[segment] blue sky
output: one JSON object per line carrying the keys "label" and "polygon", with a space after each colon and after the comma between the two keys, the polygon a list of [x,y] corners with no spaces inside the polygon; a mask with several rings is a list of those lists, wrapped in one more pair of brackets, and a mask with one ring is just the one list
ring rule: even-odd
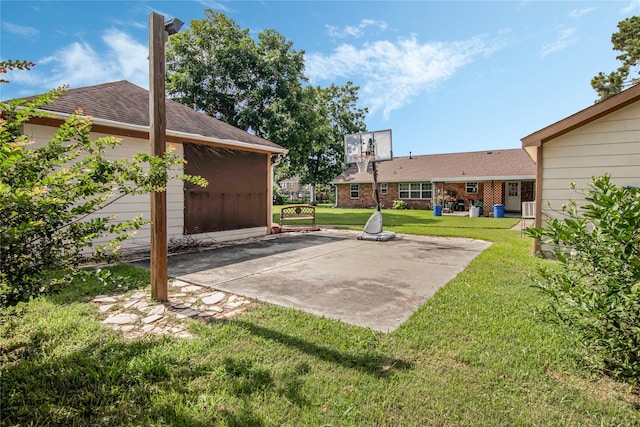
{"label": "blue sky", "polygon": [[274,29],[294,44],[295,49],[305,51],[306,73],[312,84],[324,86],[352,81],[360,87],[360,106],[370,108],[366,122],[369,130],[392,129],[394,155],[443,153],[521,147],[520,138],[591,105],[597,97],[589,82],[600,70],[607,73],[619,67],[610,39],[620,21],[640,12],[640,0],[586,2],[582,1],[225,1],[44,1],[0,0],[0,58],[5,59],[27,59],[37,64],[33,71],[9,73],[10,84],[0,86],[0,99],[37,94],[63,84],[78,87],[125,79],[148,89],[148,15],[153,11],[163,14],[167,20],[176,16],[187,23],[204,18],[205,7],[225,13],[242,28],[248,28],[254,36],[266,29]]}

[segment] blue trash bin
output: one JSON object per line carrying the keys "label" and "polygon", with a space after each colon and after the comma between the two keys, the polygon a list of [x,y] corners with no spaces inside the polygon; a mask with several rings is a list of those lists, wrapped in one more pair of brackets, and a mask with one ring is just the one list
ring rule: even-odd
{"label": "blue trash bin", "polygon": [[496,205],[495,204],[493,208],[494,210],[494,218],[504,218],[504,205],[500,204]]}
{"label": "blue trash bin", "polygon": [[442,214],[443,206],[439,205],[435,205],[433,208],[434,216],[442,216]]}

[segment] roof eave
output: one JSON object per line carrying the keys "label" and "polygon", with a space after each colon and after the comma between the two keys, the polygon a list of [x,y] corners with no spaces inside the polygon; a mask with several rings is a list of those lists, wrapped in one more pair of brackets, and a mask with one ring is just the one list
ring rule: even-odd
{"label": "roof eave", "polygon": [[522,148],[531,147],[537,147],[552,139],[556,138],[562,135],[611,113],[628,105],[640,100],[640,84],[639,84],[597,103],[561,120],[520,139],[522,140]]}
{"label": "roof eave", "polygon": [[[289,151],[284,148],[280,148],[264,146],[257,144],[234,140],[210,137],[198,134],[194,134],[166,129],[166,135],[169,136],[207,143],[213,143],[230,147],[231,148],[241,148],[254,150],[276,154],[285,154]],[[116,128],[149,133],[149,126],[144,126],[103,119],[84,115],[80,117],[90,118],[91,122],[100,125]],[[39,109],[41,110],[36,110],[61,119],[65,119],[71,116],[71,114]]]}

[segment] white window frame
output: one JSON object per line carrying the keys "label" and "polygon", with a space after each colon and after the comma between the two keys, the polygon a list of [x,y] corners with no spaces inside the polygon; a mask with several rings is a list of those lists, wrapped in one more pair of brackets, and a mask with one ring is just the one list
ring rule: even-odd
{"label": "white window frame", "polygon": [[359,199],[359,184],[350,184],[350,199]]}
{"label": "white window frame", "polygon": [[[473,194],[477,195],[478,193],[478,182],[466,182],[465,185],[465,193],[468,194]],[[468,190],[472,189],[471,190],[471,191]]]}
{"label": "white window frame", "polygon": [[388,184],[386,183],[381,183],[380,186],[380,193],[383,195],[387,195],[388,193]]}
{"label": "white window frame", "polygon": [[413,182],[409,183],[399,183],[398,190],[398,198],[402,200],[428,200],[432,199],[433,195],[433,186],[431,182]]}

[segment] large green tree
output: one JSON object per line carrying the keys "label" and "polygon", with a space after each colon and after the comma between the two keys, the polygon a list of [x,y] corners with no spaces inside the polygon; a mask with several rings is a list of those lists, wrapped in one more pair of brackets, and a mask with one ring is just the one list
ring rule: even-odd
{"label": "large green tree", "polygon": [[367,110],[356,107],[359,88],[350,82],[343,86],[332,85],[327,88],[316,86],[305,86],[298,91],[293,104],[287,106],[285,101],[275,106],[272,118],[267,124],[266,128],[269,138],[285,146],[290,150],[283,163],[281,173],[285,177],[298,175],[301,183],[311,185],[311,203],[316,204],[316,185],[328,183],[341,172],[344,158],[344,134],[366,130],[364,119]]}
{"label": "large green tree", "polygon": [[599,96],[598,102],[608,98],[620,92],[627,87],[639,83],[640,79],[636,77],[630,77],[634,68],[637,72],[640,61],[640,16],[633,16],[618,23],[618,32],[614,33],[611,38],[613,49],[622,53],[615,58],[623,63],[617,70],[607,74],[601,72],[591,80],[591,85],[595,89]]}
{"label": "large green tree", "polygon": [[216,118],[282,145],[290,150],[279,170],[280,177],[300,176],[301,182],[312,186],[329,183],[340,171],[343,159],[343,134],[365,130],[364,118],[367,110],[356,108],[359,88],[350,82],[342,86],[333,85],[327,88],[309,86],[304,75],[304,52],[293,49],[293,44],[274,30],[266,30],[258,34],[255,41],[248,32],[223,14],[206,9],[204,19],[192,21],[189,29],[170,38],[167,48],[167,90],[173,99]]}
{"label": "large green tree", "polygon": [[277,100],[285,98],[305,80],[303,73],[304,64],[303,52],[294,50],[290,42],[273,30],[267,30],[258,34],[256,43],[247,29],[242,29],[232,20],[221,13],[206,9],[204,19],[191,21],[190,28],[171,37],[168,42],[166,54],[167,67],[167,92],[174,100],[242,129],[252,131],[264,137],[263,123],[269,116],[269,108]]}

